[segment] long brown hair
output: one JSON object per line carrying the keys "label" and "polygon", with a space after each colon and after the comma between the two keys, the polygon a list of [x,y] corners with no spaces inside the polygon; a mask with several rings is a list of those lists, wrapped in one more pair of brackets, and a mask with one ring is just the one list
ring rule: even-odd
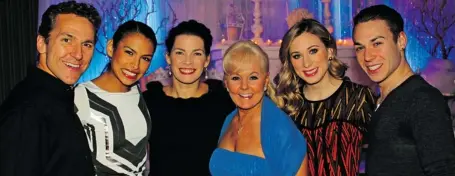
{"label": "long brown hair", "polygon": [[296,73],[292,66],[290,54],[290,46],[294,39],[306,32],[315,35],[320,39],[327,49],[332,49],[333,51],[329,65],[328,71],[331,76],[338,79],[342,79],[344,77],[347,65],[341,62],[335,57],[337,52],[336,42],[329,32],[322,24],[315,20],[311,19],[304,19],[297,23],[287,31],[282,40],[282,44],[280,48],[279,55],[282,67],[279,73],[274,80],[276,85],[276,95],[273,99],[277,105],[292,117],[296,117],[299,115],[300,109],[303,103],[303,93],[301,89],[305,83]]}

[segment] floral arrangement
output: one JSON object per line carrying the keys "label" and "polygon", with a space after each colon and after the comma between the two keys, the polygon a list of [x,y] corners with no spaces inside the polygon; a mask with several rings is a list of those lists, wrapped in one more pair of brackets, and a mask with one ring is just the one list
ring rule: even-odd
{"label": "floral arrangement", "polygon": [[312,13],[311,13],[306,9],[302,8],[299,8],[295,9],[290,13],[286,19],[289,28],[290,28],[295,24],[303,19],[310,19],[314,18]]}
{"label": "floral arrangement", "polygon": [[240,9],[232,3],[229,6],[229,8],[227,16],[227,22],[226,20],[227,27],[239,27],[239,28],[243,27],[244,23],[245,23],[245,19],[242,14]]}

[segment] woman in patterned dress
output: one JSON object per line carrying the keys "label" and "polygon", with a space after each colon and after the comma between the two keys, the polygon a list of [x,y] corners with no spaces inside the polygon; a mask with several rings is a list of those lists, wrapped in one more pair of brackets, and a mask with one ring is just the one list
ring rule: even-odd
{"label": "woman in patterned dress", "polygon": [[336,59],[336,44],[334,39],[323,25],[313,19],[304,19],[295,25],[285,34],[280,51],[280,59],[283,66],[276,78],[277,94],[274,100],[294,121],[306,139],[309,163],[309,175],[331,175],[353,176],[357,174],[359,170],[360,155],[366,128],[369,123],[374,104],[374,95],[367,87],[351,82],[344,74],[348,66]]}
{"label": "woman in patterned dress", "polygon": [[147,153],[147,145],[151,130],[151,119],[145,102],[137,85],[139,79],[143,77],[150,65],[157,43],[156,37],[154,31],[144,23],[135,21],[128,21],[118,27],[111,40],[109,40],[106,46],[106,51],[111,61],[108,63],[106,71],[97,78],[93,80],[78,85],[75,90],[75,103],[78,115],[84,127],[92,154],[96,175],[100,176],[107,175],[143,175],[146,169]]}

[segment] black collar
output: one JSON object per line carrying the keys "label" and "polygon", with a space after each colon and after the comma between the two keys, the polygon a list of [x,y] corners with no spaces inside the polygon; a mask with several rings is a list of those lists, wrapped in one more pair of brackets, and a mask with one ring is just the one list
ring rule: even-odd
{"label": "black collar", "polygon": [[64,82],[57,78],[40,69],[35,66],[31,66],[28,70],[27,77],[30,87],[38,91],[45,93],[53,96],[48,98],[53,99],[55,99],[53,98],[59,99],[73,103],[74,99],[74,94],[73,87],[74,86],[65,84]]}

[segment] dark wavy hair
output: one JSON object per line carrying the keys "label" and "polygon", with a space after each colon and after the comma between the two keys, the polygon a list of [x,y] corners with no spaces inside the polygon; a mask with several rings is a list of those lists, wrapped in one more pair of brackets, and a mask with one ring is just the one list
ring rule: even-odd
{"label": "dark wavy hair", "polygon": [[[89,4],[85,3],[78,3],[74,1],[63,2],[58,4],[52,5],[44,12],[41,19],[41,23],[38,29],[38,34],[44,37],[47,44],[50,32],[52,31],[56,22],[56,17],[60,14],[74,14],[78,16],[83,17],[90,21],[97,32],[101,24],[101,18],[96,8]],[[96,32],[95,34],[95,41],[96,39]]]}
{"label": "dark wavy hair", "polygon": [[184,21],[180,23],[175,27],[170,30],[167,37],[165,42],[168,54],[169,53],[170,53],[174,45],[175,40],[177,36],[182,35],[192,35],[200,37],[203,41],[204,45],[204,48],[206,56],[210,56],[210,49],[212,45],[213,37],[212,37],[210,29],[205,26],[204,24],[200,23],[195,20],[191,20],[187,21]]}

